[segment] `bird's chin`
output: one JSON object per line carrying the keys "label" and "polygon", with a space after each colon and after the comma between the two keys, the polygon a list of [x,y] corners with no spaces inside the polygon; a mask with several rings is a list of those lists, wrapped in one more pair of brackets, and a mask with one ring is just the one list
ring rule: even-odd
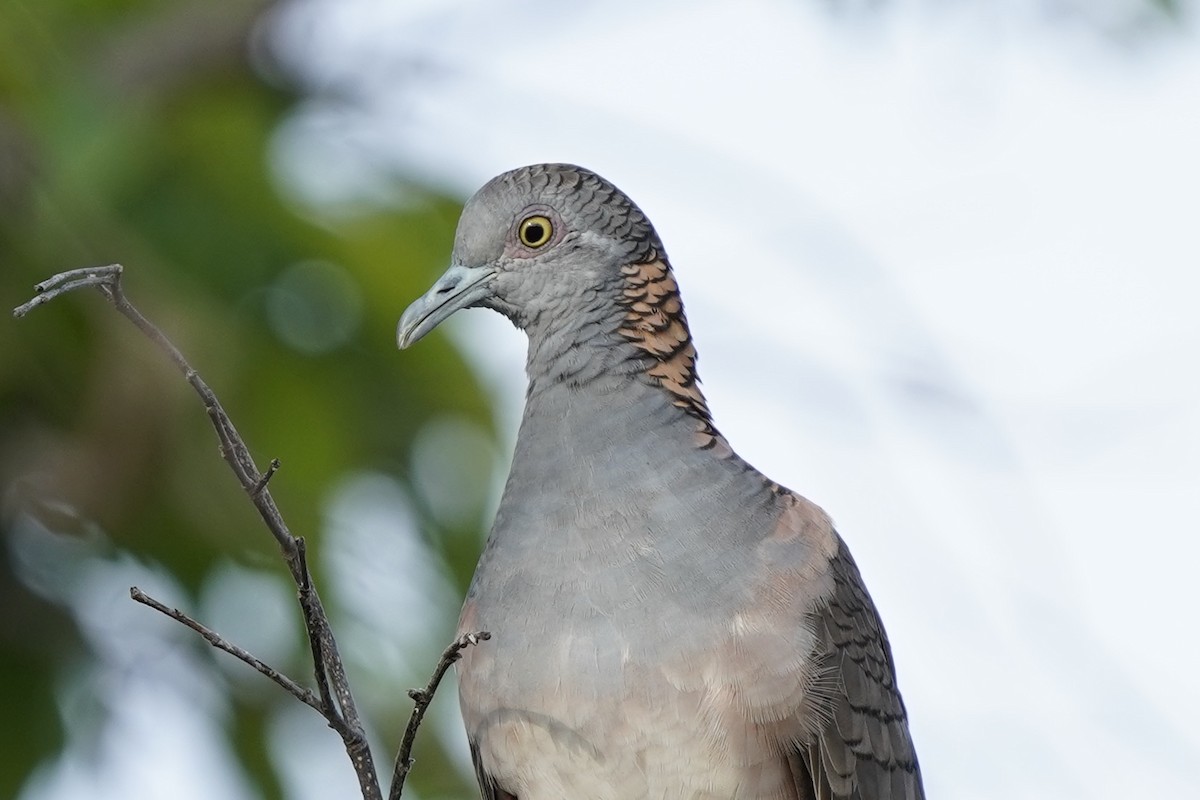
{"label": "bird's chin", "polygon": [[408,347],[423,337],[460,309],[486,304],[491,298],[491,280],[495,274],[495,269],[486,266],[470,268],[454,264],[441,276],[427,292],[411,304],[403,313],[397,327],[397,342],[401,350]]}
{"label": "bird's chin", "polygon": [[517,306],[513,305],[492,294],[477,303],[476,307],[485,308],[497,312],[513,323],[516,328],[524,330],[525,326],[524,318],[520,310]]}

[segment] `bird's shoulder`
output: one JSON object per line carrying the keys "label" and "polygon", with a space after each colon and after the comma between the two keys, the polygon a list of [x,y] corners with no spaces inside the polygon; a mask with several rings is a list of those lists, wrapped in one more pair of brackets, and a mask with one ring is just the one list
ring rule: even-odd
{"label": "bird's shoulder", "polygon": [[803,552],[805,566],[789,566],[786,556],[769,572],[777,581],[786,576],[790,594],[801,594],[809,604],[804,619],[814,638],[810,659],[796,675],[806,688],[805,701],[793,716],[800,744],[788,756],[801,798],[877,798],[881,800],[908,800],[923,797],[920,772],[908,727],[906,710],[897,687],[894,661],[885,629],[849,548],[821,509],[803,497],[780,487],[778,526],[763,538],[763,542],[796,542]]}

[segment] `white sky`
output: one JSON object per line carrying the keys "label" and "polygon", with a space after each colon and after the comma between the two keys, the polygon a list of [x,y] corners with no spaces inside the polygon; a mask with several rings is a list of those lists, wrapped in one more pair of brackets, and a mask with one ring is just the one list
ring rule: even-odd
{"label": "white sky", "polygon": [[[387,194],[387,165],[468,194],[493,175],[523,163],[564,160],[589,166],[624,188],[654,220],[672,258],[701,355],[701,374],[720,428],[750,462],[829,509],[860,563],[890,633],[930,796],[963,798],[1193,796],[1199,755],[1195,570],[1200,522],[1200,54],[1193,32],[1138,53],[1034,21],[1022,4],[899,4],[857,23],[837,23],[801,0],[581,5],[307,0],[275,20],[274,42],[304,52],[309,80],[353,95],[357,109],[314,103],[281,132],[276,154],[290,189],[313,202]],[[523,388],[523,339],[504,319],[479,310],[446,326],[499,393],[506,435],[513,436]]]}

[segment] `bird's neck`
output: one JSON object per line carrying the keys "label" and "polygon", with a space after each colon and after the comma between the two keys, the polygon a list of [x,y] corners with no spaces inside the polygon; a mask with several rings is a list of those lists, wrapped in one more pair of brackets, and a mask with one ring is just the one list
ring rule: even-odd
{"label": "bird's neck", "polygon": [[696,354],[676,282],[666,258],[652,252],[652,259],[622,267],[613,302],[595,306],[587,312],[530,320],[527,327],[530,342],[527,366],[529,381],[525,418],[575,419],[575,427],[603,428],[622,425],[629,415],[653,416],[700,449],[728,449],[714,425],[696,373]]}

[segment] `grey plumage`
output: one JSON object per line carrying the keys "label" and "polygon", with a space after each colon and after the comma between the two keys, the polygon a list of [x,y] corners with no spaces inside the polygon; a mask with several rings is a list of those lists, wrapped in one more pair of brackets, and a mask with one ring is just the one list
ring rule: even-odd
{"label": "grey plumage", "polygon": [[468,203],[460,220],[450,270],[400,319],[399,343],[406,347],[461,307],[490,306],[529,334],[527,399],[510,473],[497,516],[463,608],[460,631],[491,630],[492,641],[467,652],[459,666],[460,702],[484,798],[631,800],[635,798],[892,799],[923,797],[920,775],[884,629],[852,558],[826,514],[811,502],[766,478],[739,457],[715,428],[697,380],[694,349],[668,256],[646,216],[622,192],[592,172],[569,165],[534,165],[493,178]]}

